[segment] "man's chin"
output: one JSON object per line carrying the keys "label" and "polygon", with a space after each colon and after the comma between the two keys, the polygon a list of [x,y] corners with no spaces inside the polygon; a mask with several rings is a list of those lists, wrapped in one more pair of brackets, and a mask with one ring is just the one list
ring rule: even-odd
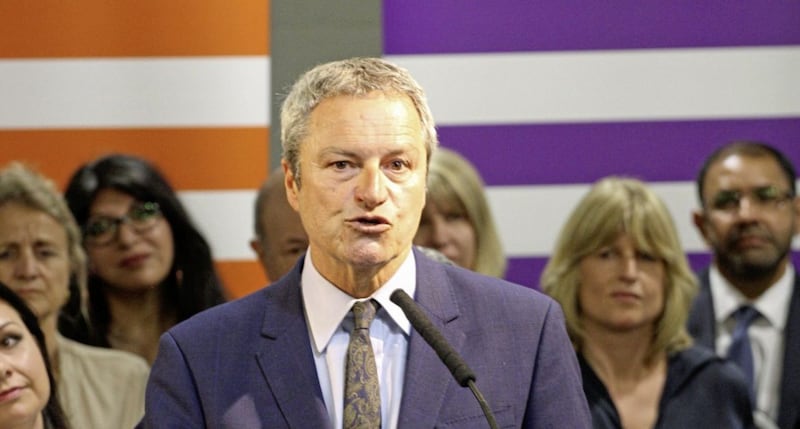
{"label": "man's chin", "polygon": [[773,252],[765,252],[761,250],[757,251],[749,251],[741,252],[729,260],[728,265],[733,273],[744,278],[755,279],[771,276],[775,274],[780,267],[782,258]]}

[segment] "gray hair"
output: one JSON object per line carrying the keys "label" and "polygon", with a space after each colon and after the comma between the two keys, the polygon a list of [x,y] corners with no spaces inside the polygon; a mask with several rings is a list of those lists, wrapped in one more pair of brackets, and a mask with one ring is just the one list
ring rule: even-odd
{"label": "gray hair", "polygon": [[64,198],[52,181],[34,170],[18,162],[12,162],[0,171],[0,206],[15,202],[47,214],[63,226],[67,236],[68,254],[71,272],[75,279],[80,293],[79,299],[83,315],[87,316],[87,257],[82,245],[82,234]]}
{"label": "gray hair", "polygon": [[340,96],[362,96],[375,91],[404,96],[408,96],[420,117],[428,159],[438,144],[434,121],[423,90],[407,70],[380,58],[352,58],[319,65],[301,75],[292,87],[282,106],[281,113],[281,139],[283,152],[282,156],[289,164],[298,186],[300,184],[299,157],[300,142],[307,136],[310,115],[314,108],[324,99]]}

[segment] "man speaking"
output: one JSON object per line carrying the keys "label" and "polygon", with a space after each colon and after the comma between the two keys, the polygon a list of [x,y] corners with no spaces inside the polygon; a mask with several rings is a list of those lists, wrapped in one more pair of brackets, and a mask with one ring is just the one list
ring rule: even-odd
{"label": "man speaking", "polygon": [[290,273],[276,283],[242,299],[213,308],[169,330],[162,338],[147,390],[144,428],[380,428],[487,427],[487,417],[471,391],[460,385],[390,297],[397,288],[414,298],[430,321],[476,375],[477,385],[499,427],[532,428],[589,428],[590,420],[574,352],[567,336],[560,308],[552,300],[530,289],[431,260],[411,246],[425,201],[428,161],[437,144],[434,123],[422,89],[406,71],[382,59],[357,58],[320,65],[300,76],[281,108],[281,134],[287,199],[300,216],[309,238],[309,249]]}

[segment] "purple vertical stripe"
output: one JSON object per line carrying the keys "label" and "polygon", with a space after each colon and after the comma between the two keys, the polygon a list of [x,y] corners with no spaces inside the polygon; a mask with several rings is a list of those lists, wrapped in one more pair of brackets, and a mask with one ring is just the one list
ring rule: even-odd
{"label": "purple vertical stripe", "polygon": [[501,0],[481,2],[467,2],[456,0],[385,0],[383,4],[384,54],[413,54],[446,53],[659,48],[779,45],[800,44],[800,1],[732,2],[723,0],[646,2],[634,0],[622,0],[613,2]]}
{"label": "purple vertical stripe", "polygon": [[438,128],[441,144],[463,154],[475,164],[487,185],[507,185],[589,183],[611,174],[632,176],[648,181],[680,181],[693,180],[704,159],[717,147],[732,140],[741,139],[761,140],[774,146],[786,154],[796,166],[800,166],[800,118],[780,119],[728,120],[570,124],[505,125],[491,126],[447,126]]}
{"label": "purple vertical stripe", "polygon": [[[533,289],[540,290],[540,284],[539,280],[549,257],[529,257],[527,258],[510,258],[505,278],[510,281]],[[689,253],[687,256],[691,267],[696,272],[701,270],[708,266],[711,260],[710,254],[706,253]],[[794,251],[792,257],[795,267],[800,267],[800,252]]]}

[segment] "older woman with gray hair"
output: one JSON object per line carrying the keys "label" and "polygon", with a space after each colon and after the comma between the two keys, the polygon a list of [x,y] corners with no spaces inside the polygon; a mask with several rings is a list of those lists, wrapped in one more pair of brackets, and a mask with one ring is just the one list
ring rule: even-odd
{"label": "older woman with gray hair", "polygon": [[86,257],[81,244],[81,233],[63,198],[51,181],[22,164],[14,163],[0,170],[0,280],[21,297],[38,318],[58,389],[57,393],[71,426],[75,428],[98,428],[103,427],[132,428],[144,414],[144,391],[149,370],[145,360],[128,353],[87,346],[63,337],[58,329],[60,313],[70,297],[79,303],[84,303],[87,273]]}

